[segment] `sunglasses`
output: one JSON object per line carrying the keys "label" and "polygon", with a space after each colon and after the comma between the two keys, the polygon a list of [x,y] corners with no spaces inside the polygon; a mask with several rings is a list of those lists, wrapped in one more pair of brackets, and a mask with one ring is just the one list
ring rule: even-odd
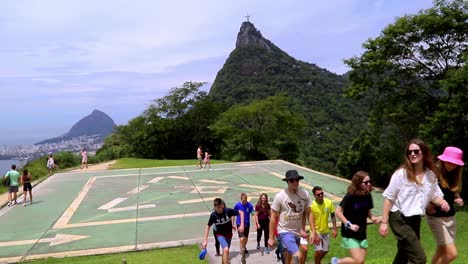
{"label": "sunglasses", "polygon": [[314,195],[319,196],[323,196],[324,194],[322,191],[321,193],[317,193]]}
{"label": "sunglasses", "polygon": [[371,183],[370,179],[369,181],[363,181],[362,184],[368,185],[372,184]]}
{"label": "sunglasses", "polygon": [[414,152],[414,155],[418,155],[421,151],[422,150],[418,149],[411,150],[410,149],[406,151],[406,153],[408,156],[413,154]]}
{"label": "sunglasses", "polygon": [[287,181],[291,183],[295,182],[299,182],[301,180],[297,178],[294,179],[290,179]]}

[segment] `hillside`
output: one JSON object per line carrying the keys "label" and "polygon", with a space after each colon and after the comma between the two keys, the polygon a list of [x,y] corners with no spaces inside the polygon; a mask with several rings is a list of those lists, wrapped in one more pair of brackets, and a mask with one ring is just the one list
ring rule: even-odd
{"label": "hillside", "polygon": [[237,37],[236,47],[231,53],[223,67],[218,73],[209,93],[215,101],[223,102],[229,105],[242,104],[274,95],[281,94],[289,96],[291,100],[290,108],[295,112],[302,113],[308,122],[308,126],[302,139],[304,163],[329,172],[333,171],[339,154],[347,148],[361,127],[365,125],[367,112],[366,108],[352,100],[343,97],[343,90],[348,84],[347,76],[335,74],[314,64],[297,60],[289,55],[263,36],[251,22],[243,22]]}
{"label": "hillside", "polygon": [[71,129],[66,133],[60,136],[42,141],[35,144],[36,145],[51,143],[55,143],[63,141],[69,140],[83,136],[93,136],[98,138],[98,141],[103,142],[104,138],[111,134],[113,130],[116,125],[112,118],[103,112],[98,110],[94,110],[90,115],[86,116],[73,125]]}

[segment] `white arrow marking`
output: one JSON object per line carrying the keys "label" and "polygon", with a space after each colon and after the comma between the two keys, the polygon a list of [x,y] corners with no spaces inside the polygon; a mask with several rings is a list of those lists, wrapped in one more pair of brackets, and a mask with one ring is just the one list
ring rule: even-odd
{"label": "white arrow marking", "polygon": [[156,183],[165,178],[166,177],[156,177],[154,178],[147,183]]}
{"label": "white arrow marking", "polygon": [[189,180],[189,178],[188,177],[180,176],[168,176],[168,178],[175,179],[185,180]]}
{"label": "white arrow marking", "polygon": [[200,180],[200,182],[210,183],[219,184],[228,184],[228,182],[221,181],[215,180]]}
{"label": "white arrow marking", "polygon": [[137,187],[132,190],[126,193],[129,194],[135,194],[144,190],[145,189],[149,187],[149,185],[142,185],[138,187]]}
{"label": "white arrow marking", "polygon": [[145,205],[133,206],[125,207],[115,208],[109,209],[108,212],[114,212],[129,211],[139,209],[143,209],[154,208],[157,206],[154,204],[143,204]]}
{"label": "white arrow marking", "polygon": [[104,205],[103,205],[97,209],[105,210],[108,210],[112,208],[118,204],[128,199],[128,197],[126,198],[119,198],[121,197],[117,198],[109,202]]}
{"label": "white arrow marking", "polygon": [[50,246],[53,246],[70,242],[77,240],[83,239],[88,237],[89,236],[73,235],[62,234],[58,234],[54,237],[48,238],[44,238],[37,240],[38,239],[30,240],[14,241],[4,242],[0,242],[0,247],[17,246],[32,244],[39,243],[50,243],[49,247]]}

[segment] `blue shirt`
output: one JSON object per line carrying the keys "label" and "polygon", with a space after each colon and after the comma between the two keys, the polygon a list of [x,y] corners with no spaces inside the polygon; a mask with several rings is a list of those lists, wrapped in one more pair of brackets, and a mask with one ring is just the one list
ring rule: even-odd
{"label": "blue shirt", "polygon": [[[241,201],[237,202],[234,208],[234,210],[243,211],[244,213],[244,226],[250,226],[250,213],[251,215],[254,211],[254,209],[251,203],[249,202],[247,202],[244,206]],[[241,225],[240,220],[241,220],[240,215],[238,215],[236,220],[236,224],[239,226]]]}

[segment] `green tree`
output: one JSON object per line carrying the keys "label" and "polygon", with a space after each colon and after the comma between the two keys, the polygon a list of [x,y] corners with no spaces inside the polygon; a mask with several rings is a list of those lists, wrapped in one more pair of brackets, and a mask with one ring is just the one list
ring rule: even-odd
{"label": "green tree", "polygon": [[273,96],[266,99],[255,101],[247,105],[237,105],[232,107],[221,115],[217,122],[209,128],[219,137],[223,139],[223,157],[228,159],[237,160],[254,160],[279,158],[291,161],[295,161],[299,155],[298,139],[302,136],[303,129],[305,125],[305,121],[303,117],[290,111],[288,105],[288,98],[281,96]]}
{"label": "green tree", "polygon": [[[353,98],[367,101],[370,106],[370,114],[369,123],[371,138],[375,139],[371,150],[373,155],[381,159],[389,161],[401,160],[403,147],[410,138],[419,137],[431,144],[435,152],[440,152],[445,145],[452,144],[462,147],[466,152],[467,110],[466,98],[467,90],[466,74],[468,19],[467,1],[459,0],[436,0],[433,7],[413,15],[407,15],[396,19],[394,23],[386,27],[377,38],[368,40],[363,46],[365,50],[361,56],[352,58],[345,61],[352,69],[350,73],[351,86],[347,90],[347,95]],[[343,159],[354,160],[345,156],[353,155],[351,150],[342,155]],[[385,169],[380,175],[387,175],[392,172]],[[355,160],[354,165],[363,164],[363,161]],[[351,161],[346,167],[353,165]],[[399,164],[391,164],[395,167]]]}

